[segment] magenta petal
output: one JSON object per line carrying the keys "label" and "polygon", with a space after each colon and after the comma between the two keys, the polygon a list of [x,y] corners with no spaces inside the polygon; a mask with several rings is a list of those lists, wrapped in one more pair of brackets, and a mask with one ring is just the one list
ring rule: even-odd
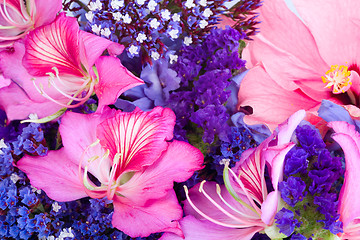
{"label": "magenta petal", "polygon": [[60,0],[50,0],[52,1],[46,0],[34,0],[35,2],[36,10],[34,22],[34,26],[35,28],[43,25],[48,24],[54,20],[56,16],[57,13],[61,10],[62,6],[62,1]]}
{"label": "magenta petal", "polygon": [[143,206],[139,206],[126,199],[127,198],[117,197],[114,201],[114,212],[112,221],[112,225],[132,237],[145,237],[156,232],[172,232],[178,235],[182,235],[178,221],[182,216],[182,211],[175,194],[172,190],[165,196],[157,200],[149,201]]}
{"label": "magenta petal", "polygon": [[359,218],[360,214],[360,190],[359,186],[360,178],[360,134],[356,131],[354,126],[349,124],[345,122],[331,122],[327,125],[334,129],[335,133],[331,136],[335,141],[339,143],[344,152],[345,156],[345,162],[346,170],[345,172],[344,183],[341,190],[339,198],[339,203],[340,221],[342,221],[344,225],[344,231],[346,234],[346,229],[352,225],[351,222]]}
{"label": "magenta petal", "polygon": [[200,169],[203,162],[203,154],[196,148],[187,143],[173,140],[175,141],[170,143],[168,148],[157,161],[142,172],[138,172],[127,182],[119,187],[118,190],[122,195],[131,200],[140,204],[150,199],[160,198],[168,193],[167,192],[173,188],[173,182],[185,182],[195,171]]}
{"label": "magenta petal", "polygon": [[136,77],[122,65],[119,59],[114,57],[108,56],[104,56],[99,58],[96,62],[96,66],[99,74],[99,83],[95,87],[95,92],[99,100],[99,108],[105,105],[113,104],[120,95],[127,90],[133,87],[143,84],[144,82],[140,79]]}
{"label": "magenta petal", "polygon": [[110,150],[110,156],[113,160],[115,154],[120,153],[119,166],[120,171],[137,171],[146,166],[150,165],[159,158],[161,154],[168,146],[167,140],[173,139],[173,130],[175,122],[175,115],[172,110],[165,108],[157,107],[148,112],[143,112],[137,109],[130,113],[126,112],[117,112],[115,117],[107,119],[97,127],[97,135],[103,148]]}
{"label": "magenta petal", "polygon": [[84,75],[82,71],[79,55],[78,37],[79,33],[79,29],[78,24],[75,18],[67,17],[62,13],[55,21],[48,25],[36,29],[30,32],[25,42],[26,49],[26,53],[23,60],[23,63],[29,73],[35,76],[44,76],[49,72],[55,72],[51,69],[56,66],[60,73],[61,74],[67,74],[81,77]]}
{"label": "magenta petal", "polygon": [[[255,233],[259,232],[264,229],[258,227],[254,227],[242,229],[227,228],[212,223],[208,221],[201,221],[190,215],[180,220],[180,225],[183,232],[186,240],[217,240],[221,239],[232,240],[250,240]],[[172,233],[165,233],[159,240],[179,240],[184,239],[179,236]]]}
{"label": "magenta petal", "polygon": [[78,166],[72,163],[68,156],[63,149],[56,151],[50,151],[46,157],[35,157],[25,156],[17,162],[17,167],[21,170],[26,173],[32,185],[37,188],[44,190],[51,199],[62,202],[67,201],[71,201],[88,196],[84,191],[78,171]]}

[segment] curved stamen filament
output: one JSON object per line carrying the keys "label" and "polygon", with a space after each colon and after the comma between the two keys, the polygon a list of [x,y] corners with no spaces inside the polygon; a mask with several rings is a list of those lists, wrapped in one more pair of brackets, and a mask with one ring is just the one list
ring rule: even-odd
{"label": "curved stamen filament", "polygon": [[[195,211],[203,217],[208,220],[218,225],[231,228],[243,228],[256,226],[260,224],[259,223],[255,223],[251,225],[237,224],[230,224],[221,222],[207,215],[198,208],[196,206],[192,201],[189,196],[189,194],[188,190],[186,186],[184,186],[185,193],[187,198],[188,202]],[[264,225],[259,225],[261,226],[263,226]]]}
{"label": "curved stamen filament", "polygon": [[[112,169],[111,169],[109,181],[107,189],[107,198],[111,201],[116,191],[117,186],[116,182],[114,182],[115,175],[118,169],[119,162],[120,158],[121,157],[119,153],[116,153],[114,157],[113,162]],[[116,184],[113,184],[114,183]]]}

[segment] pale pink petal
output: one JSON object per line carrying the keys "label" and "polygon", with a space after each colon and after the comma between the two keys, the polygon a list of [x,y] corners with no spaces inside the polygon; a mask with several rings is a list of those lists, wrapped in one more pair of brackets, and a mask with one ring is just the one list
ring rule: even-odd
{"label": "pale pink petal", "polygon": [[182,216],[182,210],[177,200],[175,193],[172,191],[160,199],[148,201],[145,205],[141,206],[135,204],[125,198],[120,197],[116,197],[113,202],[114,206],[114,212],[112,222],[113,227],[117,228],[126,234],[132,237],[145,237],[156,232],[172,232],[178,235],[182,235],[178,221]]}
{"label": "pale pink petal", "polygon": [[261,219],[265,224],[269,225],[269,226],[273,224],[275,214],[277,213],[278,209],[278,203],[280,198],[281,200],[280,194],[281,193],[277,190],[268,194],[267,198],[266,199],[261,206],[262,216],[261,214]]}
{"label": "pale pink petal", "polygon": [[2,75],[0,73],[0,88],[6,87],[10,85],[11,81],[10,79],[6,78]]}
{"label": "pale pink petal", "polygon": [[26,53],[23,60],[23,64],[30,74],[37,76],[44,76],[49,72],[55,72],[51,69],[55,67],[59,70],[60,74],[67,74],[82,77],[84,74],[81,65],[79,55],[79,48],[78,44],[79,38],[79,27],[75,18],[67,17],[63,14],[60,14],[55,21],[48,25],[38,28],[33,31],[31,31],[25,41]]}
{"label": "pale pink petal", "polygon": [[238,97],[239,101],[239,106],[250,106],[254,109],[252,115],[245,116],[244,120],[248,124],[265,123],[273,131],[279,123],[283,122],[292,114],[301,109],[307,110],[320,105],[321,103],[310,98],[298,89],[295,91],[288,91],[280,86],[266,73],[262,67],[258,66],[249,71],[241,83]]}
{"label": "pale pink petal", "polygon": [[175,122],[175,115],[171,110],[166,108],[157,107],[148,112],[143,112],[138,109],[131,113],[125,112],[117,112],[115,117],[107,119],[97,127],[97,136],[100,140],[101,145],[106,149],[110,149],[110,157],[113,159],[116,153],[120,154],[119,165],[120,171],[137,171],[146,166],[150,165],[159,158],[161,154],[168,146],[167,140],[171,140],[173,136],[173,130]]}
{"label": "pale pink petal", "polygon": [[107,56],[102,56],[96,61],[96,65],[99,76],[99,83],[95,87],[95,92],[99,100],[99,104],[98,109],[105,105],[113,104],[120,95],[127,90],[133,87],[143,84],[144,82],[140,79],[136,77],[122,65],[119,59],[115,57]]}
{"label": "pale pink petal", "polygon": [[[250,240],[255,233],[259,232],[264,229],[258,227],[254,227],[242,229],[227,228],[212,223],[208,221],[201,221],[190,215],[180,220],[180,225],[183,232],[186,240],[217,240],[221,239],[232,240]],[[175,234],[169,233],[165,233],[159,240],[182,240],[183,238]]]}
{"label": "pale pink petal", "polygon": [[305,110],[299,110],[290,116],[288,120],[278,126],[277,136],[278,140],[278,145],[283,145],[281,144],[289,143],[294,132],[297,127],[304,118],[305,118],[306,114]]}
{"label": "pale pink petal", "polygon": [[[357,63],[360,58],[360,43],[358,40],[360,37],[360,32],[358,31],[360,24],[360,17],[359,13],[360,5],[360,1],[346,0],[339,1],[335,0],[320,0],[316,1],[308,0],[292,0],[299,14],[313,35],[319,50],[321,56],[326,61],[328,65],[349,65],[353,63]],[[303,54],[311,57],[314,55],[309,51],[304,51]],[[305,42],[307,41],[302,36],[298,38]],[[299,44],[296,44],[295,50]],[[287,31],[292,33],[294,31]]]}
{"label": "pale pink petal", "polygon": [[319,53],[318,48],[310,32],[298,17],[290,11],[283,0],[272,0],[270,1],[264,1],[263,6],[259,8],[260,13],[258,18],[261,22],[259,25],[260,31],[248,45],[245,49],[244,54],[244,59],[248,61],[247,67],[254,66],[259,63],[263,66],[275,82],[285,89],[290,90],[295,90],[298,86],[293,82],[300,79],[303,84],[323,92],[323,84],[320,75],[329,69],[329,65],[324,62]]}
{"label": "pale pink petal", "polygon": [[360,216],[360,201],[359,203],[360,193],[359,183],[360,181],[360,137],[359,133],[356,131],[354,126],[349,124],[345,122],[331,122],[327,125],[334,129],[335,133],[331,136],[335,141],[339,143],[344,152],[345,156],[345,163],[346,168],[343,186],[342,187],[339,198],[339,203],[340,221],[342,221],[344,225],[344,230],[346,233],[346,228],[351,226],[352,221]]}
{"label": "pale pink petal", "polygon": [[198,149],[185,142],[175,141],[170,143],[167,149],[158,160],[142,172],[137,172],[129,181],[117,188],[120,193],[138,204],[143,203],[149,199],[153,199],[160,198],[168,193],[167,192],[173,188],[173,182],[181,182],[185,181],[193,175],[194,171],[201,169],[201,166],[203,162],[203,155]]}
{"label": "pale pink petal", "polygon": [[80,58],[82,62],[86,69],[90,69],[94,65],[96,61],[103,53],[107,49],[109,54],[112,56],[116,56],[120,54],[124,50],[124,46],[113,42],[109,40],[81,30],[80,29],[79,36]]}
{"label": "pale pink petal", "polygon": [[81,183],[77,165],[73,164],[63,149],[56,151],[50,151],[47,156],[41,157],[35,157],[25,156],[17,162],[17,167],[24,172],[30,180],[31,185],[44,191],[51,199],[62,202],[67,201],[71,201],[82,198],[87,196]]}
{"label": "pale pink petal", "polygon": [[48,24],[54,20],[56,16],[56,15],[62,8],[62,1],[60,0],[50,0],[52,1],[46,0],[32,0],[35,1],[36,10],[35,14],[34,25],[35,28],[43,25]]}

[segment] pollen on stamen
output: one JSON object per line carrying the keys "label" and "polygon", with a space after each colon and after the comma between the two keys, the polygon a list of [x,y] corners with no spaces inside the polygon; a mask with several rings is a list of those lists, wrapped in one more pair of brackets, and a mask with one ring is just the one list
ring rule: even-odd
{"label": "pollen on stamen", "polygon": [[326,84],[328,85],[324,86],[330,89],[332,88],[332,93],[337,94],[344,93],[350,89],[352,83],[351,80],[351,71],[349,71],[347,66],[341,65],[332,65],[330,70],[328,70],[325,74],[325,76],[322,76],[322,81]]}

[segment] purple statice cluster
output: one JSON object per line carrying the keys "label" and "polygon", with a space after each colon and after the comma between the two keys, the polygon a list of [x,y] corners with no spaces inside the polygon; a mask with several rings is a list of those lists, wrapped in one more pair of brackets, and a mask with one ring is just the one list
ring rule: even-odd
{"label": "purple statice cluster", "polygon": [[182,136],[186,140],[186,135],[190,129],[194,129],[193,124],[204,131],[201,133],[204,143],[213,143],[216,135],[222,141],[229,141],[228,134],[230,127],[227,123],[232,113],[228,110],[233,106],[225,106],[231,95],[230,85],[232,84],[232,76],[238,74],[244,66],[245,62],[239,58],[238,49],[240,40],[244,38],[244,35],[240,35],[237,31],[231,28],[225,29],[213,29],[201,45],[184,46],[180,51],[178,61],[170,67],[176,71],[181,80],[180,87],[176,91],[172,91],[169,98],[168,105],[175,112],[177,119],[175,129],[175,133],[178,137]]}
{"label": "purple statice cluster", "polygon": [[[213,1],[201,0],[172,1],[164,0],[137,0],[133,1],[127,0],[91,0],[86,8],[87,10],[85,17],[87,21],[84,29],[90,32],[122,44],[126,46],[126,50],[129,56],[141,56],[144,62],[148,62],[159,59],[165,55],[169,45],[178,41],[186,45],[201,42],[210,29],[219,22],[219,15],[224,13],[227,8],[223,5],[230,0],[211,0]],[[67,1],[65,5],[66,9],[76,11],[76,7],[71,8],[73,2],[79,1]]]}
{"label": "purple statice cluster", "polygon": [[[276,222],[281,232],[288,236],[294,231],[294,239],[305,239],[310,237],[315,238],[323,236],[329,232],[335,234],[342,232],[342,224],[339,220],[339,214],[337,213],[338,203],[338,194],[335,187],[344,172],[340,156],[335,158],[327,148],[317,129],[309,124],[302,124],[297,127],[296,132],[297,145],[289,151],[285,158],[284,175],[284,181],[279,183],[279,188],[282,198],[287,205],[286,209],[282,213],[278,213],[276,218],[279,219]],[[286,211],[289,220],[284,221],[282,216],[277,216],[280,214],[284,214]],[[290,211],[293,214],[290,218]],[[297,224],[302,222],[301,226]]]}

